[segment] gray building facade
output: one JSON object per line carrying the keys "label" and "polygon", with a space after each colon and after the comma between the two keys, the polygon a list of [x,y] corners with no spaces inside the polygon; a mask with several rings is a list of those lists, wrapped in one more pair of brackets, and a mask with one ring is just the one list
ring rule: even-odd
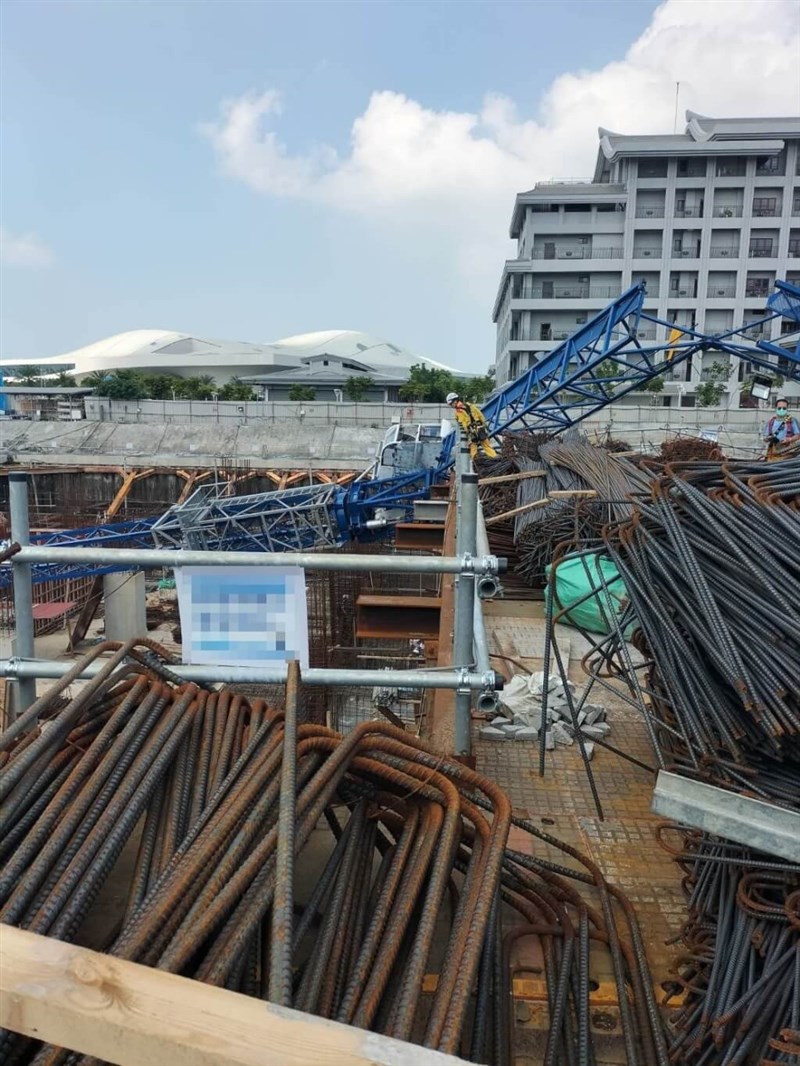
{"label": "gray building facade", "polygon": [[[648,289],[645,310],[670,323],[716,334],[761,317],[776,277],[800,284],[800,118],[712,119],[688,111],[685,134],[626,137],[601,129],[595,174],[585,181],[543,182],[517,196],[509,234],[517,241],[517,259],[506,261],[492,315],[497,327],[496,369],[498,384],[514,379],[632,284],[644,280]],[[721,357],[708,352],[674,368],[667,377],[659,403],[693,406],[697,386]],[[744,362],[732,360],[723,404],[739,407],[740,384],[751,370]],[[665,341],[669,327],[644,322],[638,336],[644,341]],[[791,324],[777,320],[750,335],[778,341]],[[800,393],[798,386],[786,385],[787,393]],[[643,402],[632,394],[630,403]]]}

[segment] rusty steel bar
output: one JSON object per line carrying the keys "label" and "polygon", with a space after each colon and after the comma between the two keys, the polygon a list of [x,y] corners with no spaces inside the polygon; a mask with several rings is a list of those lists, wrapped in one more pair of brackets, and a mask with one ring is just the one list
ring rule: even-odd
{"label": "rusty steel bar", "polygon": [[[499,913],[514,909],[542,944],[550,1016],[538,1050],[550,1063],[596,1062],[603,1051],[588,1016],[590,960],[602,952],[617,984],[628,1065],[667,1066],[665,1037],[635,916],[626,899],[587,857],[513,815],[507,796],[487,778],[403,730],[379,720],[363,722],[344,736],[324,727],[298,723],[299,669],[293,665],[283,712],[229,690],[211,692],[170,679],[163,654],[143,664],[127,646],[114,645],[112,665],[76,699],[59,701],[62,685],[0,743],[17,815],[0,844],[1,920],[74,941],[115,865],[122,893],[118,914],[96,934],[109,954],[306,1010],[453,1053],[471,1047],[479,1061],[505,1062],[513,1040],[514,1013],[500,1001],[512,978]],[[94,1059],[5,1032],[0,1038],[0,1060],[30,1066],[99,1066]],[[506,846],[511,824],[531,834],[533,845],[557,846],[582,865],[576,870]],[[732,1020],[718,1012],[720,1033],[754,1014],[756,1000],[730,981],[719,986]],[[747,908],[773,919],[772,881],[743,880]],[[783,979],[787,944],[775,942],[767,984]],[[318,874],[306,887],[300,874],[311,855]],[[37,767],[46,756],[49,768],[32,779],[14,766]],[[439,972],[435,993],[425,991],[430,971]],[[485,1015],[474,1017],[474,994]]]}

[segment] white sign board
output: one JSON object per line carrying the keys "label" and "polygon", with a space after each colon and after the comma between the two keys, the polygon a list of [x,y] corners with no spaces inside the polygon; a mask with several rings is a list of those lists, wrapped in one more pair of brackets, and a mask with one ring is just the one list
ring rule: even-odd
{"label": "white sign board", "polygon": [[175,575],[179,605],[184,662],[191,664],[215,664],[245,666],[278,666],[292,659],[298,659],[302,668],[307,668],[309,663],[307,606],[304,570],[292,567],[198,566],[176,568]]}

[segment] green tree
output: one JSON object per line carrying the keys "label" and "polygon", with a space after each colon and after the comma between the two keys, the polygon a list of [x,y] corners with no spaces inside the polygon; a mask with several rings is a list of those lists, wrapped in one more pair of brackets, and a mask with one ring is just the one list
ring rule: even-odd
{"label": "green tree", "polygon": [[725,362],[714,361],[708,371],[707,378],[696,388],[696,400],[698,407],[717,406],[725,393],[725,387],[729,374],[729,366]]}
{"label": "green tree", "polygon": [[253,401],[257,399],[255,392],[250,386],[242,382],[238,377],[234,376],[219,391],[218,395],[220,400],[244,402]]}
{"label": "green tree", "polygon": [[101,394],[113,400],[135,400],[145,398],[148,394],[145,375],[135,370],[123,369],[114,372],[106,376],[102,385]]}
{"label": "green tree", "polygon": [[107,395],[104,391],[106,382],[109,381],[112,375],[106,371],[94,371],[84,376],[81,383],[84,386],[92,389],[95,395]]}
{"label": "green tree", "polygon": [[67,371],[61,370],[55,375],[42,380],[41,384],[45,384],[49,387],[68,388],[75,386],[76,384],[75,380],[71,377]]}
{"label": "green tree", "polygon": [[172,374],[155,374],[147,376],[146,381],[148,392],[148,396],[153,399],[162,400],[170,400],[181,396],[181,391],[184,379]]}
{"label": "green tree", "polygon": [[413,365],[410,369],[408,381],[399,389],[400,400],[407,401],[441,403],[445,402],[446,395],[452,391],[461,393],[464,384],[447,370],[421,363]]}
{"label": "green tree", "polygon": [[354,375],[347,378],[344,384],[343,390],[349,400],[355,403],[363,401],[368,392],[374,385],[374,379],[368,375]]}
{"label": "green tree", "polygon": [[41,385],[41,373],[39,367],[31,365],[21,366],[14,376],[14,382],[20,387],[36,387]]}
{"label": "green tree", "polygon": [[291,387],[289,393],[289,400],[299,402],[310,402],[315,400],[316,396],[316,390],[311,386],[294,383]]}
{"label": "green tree", "polygon": [[[471,378],[462,386],[464,399],[480,405],[493,390],[495,386],[494,374],[485,374],[487,375],[478,376]],[[458,392],[458,387],[454,390]]]}
{"label": "green tree", "polygon": [[212,398],[215,391],[216,391],[214,378],[209,375],[200,375],[179,379],[181,382],[180,394],[182,398],[193,400],[207,400]]}
{"label": "green tree", "polygon": [[665,380],[663,376],[658,376],[648,380],[633,391],[638,392],[645,392],[651,394],[651,404],[657,403],[657,395],[663,391],[665,386]]}

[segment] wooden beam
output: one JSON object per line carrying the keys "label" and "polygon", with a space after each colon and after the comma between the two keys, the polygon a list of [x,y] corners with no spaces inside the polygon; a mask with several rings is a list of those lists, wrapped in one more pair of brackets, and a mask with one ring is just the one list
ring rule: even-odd
{"label": "wooden beam", "polygon": [[137,472],[131,472],[124,476],[123,481],[114,498],[105,513],[105,520],[107,521],[116,515],[123,503],[129,491],[137,477]]}
{"label": "wooden beam", "polygon": [[0,1025],[16,1032],[122,1066],[280,1066],[459,1066],[464,1060],[356,1028],[319,1018],[250,997],[4,925],[0,929]]}
{"label": "wooden beam", "polygon": [[479,479],[479,486],[489,485],[522,480],[532,478],[546,477],[548,473],[545,469],[538,471],[530,471],[520,472],[504,475],[486,477]]}
{"label": "wooden beam", "polygon": [[485,525],[488,527],[499,523],[517,515],[548,505],[551,501],[548,496],[543,499],[531,502],[498,515],[493,516],[485,520]]}
{"label": "wooden beam", "polygon": [[177,505],[183,504],[189,497],[193,490],[198,476],[193,474],[189,474],[184,477],[186,477],[185,482],[176,501]]}

